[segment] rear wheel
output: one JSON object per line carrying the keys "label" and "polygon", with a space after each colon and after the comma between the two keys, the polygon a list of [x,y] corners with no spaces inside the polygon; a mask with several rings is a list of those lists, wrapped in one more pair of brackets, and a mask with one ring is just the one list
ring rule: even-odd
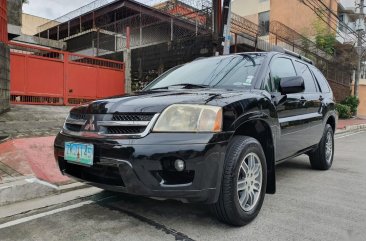
{"label": "rear wheel", "polygon": [[219,220],[232,225],[239,226],[245,225],[254,219],[258,214],[261,208],[264,198],[266,190],[267,176],[266,159],[262,148],[259,142],[254,138],[243,136],[235,136],[231,142],[227,152],[225,163],[222,183],[218,202],[212,206],[212,210]]}
{"label": "rear wheel", "polygon": [[332,127],[328,124],[327,124],[324,131],[322,138],[317,148],[317,149],[310,153],[309,152],[309,157],[312,168],[318,170],[327,170],[332,166],[334,155],[334,133]]}

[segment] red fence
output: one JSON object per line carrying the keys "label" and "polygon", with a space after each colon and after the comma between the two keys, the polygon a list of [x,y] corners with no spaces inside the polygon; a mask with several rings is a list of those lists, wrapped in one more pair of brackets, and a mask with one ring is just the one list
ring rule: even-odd
{"label": "red fence", "polygon": [[8,40],[7,23],[7,8],[6,6],[7,0],[0,0],[0,42],[7,42]]}
{"label": "red fence", "polygon": [[125,78],[124,63],[120,62],[86,56],[60,51],[26,45],[10,43],[11,51],[10,59],[11,67],[11,83],[10,87],[11,93],[11,103],[18,103],[64,105],[71,105],[83,103],[91,100],[124,94]]}

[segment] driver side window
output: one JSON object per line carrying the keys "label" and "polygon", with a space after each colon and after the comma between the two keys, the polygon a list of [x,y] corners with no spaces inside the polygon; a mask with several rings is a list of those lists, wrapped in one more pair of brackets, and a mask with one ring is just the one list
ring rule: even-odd
{"label": "driver side window", "polygon": [[279,90],[280,80],[285,77],[292,77],[297,75],[293,64],[291,59],[281,57],[273,60],[272,61],[270,65],[270,75],[267,80],[263,88],[269,92],[279,92]]}

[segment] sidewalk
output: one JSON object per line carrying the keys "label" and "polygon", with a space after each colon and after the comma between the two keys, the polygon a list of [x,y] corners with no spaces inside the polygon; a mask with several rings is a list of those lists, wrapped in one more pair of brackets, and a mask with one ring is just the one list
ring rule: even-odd
{"label": "sidewalk", "polygon": [[337,130],[338,129],[346,129],[351,127],[352,126],[366,125],[366,118],[355,118],[353,119],[341,120],[341,118],[338,122]]}
{"label": "sidewalk", "polygon": [[71,107],[13,105],[10,111],[0,116],[0,206],[5,204],[63,192],[69,189],[72,190],[84,186],[66,177],[61,174],[54,158],[53,149],[53,145],[55,136],[59,131]]}

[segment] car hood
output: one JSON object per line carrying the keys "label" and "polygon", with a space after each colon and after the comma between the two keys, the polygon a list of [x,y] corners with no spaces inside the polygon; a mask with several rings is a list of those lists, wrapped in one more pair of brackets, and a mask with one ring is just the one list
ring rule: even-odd
{"label": "car hood", "polygon": [[133,94],[120,96],[91,102],[91,103],[76,107],[71,111],[93,114],[122,113],[136,113],[140,112],[155,113],[160,113],[167,107],[173,104],[199,104],[204,105],[223,106],[229,102],[226,100],[238,99],[234,97],[246,95],[250,96],[253,95],[249,90],[233,91],[218,89],[196,89],[194,90],[170,90],[154,91],[138,92]]}

